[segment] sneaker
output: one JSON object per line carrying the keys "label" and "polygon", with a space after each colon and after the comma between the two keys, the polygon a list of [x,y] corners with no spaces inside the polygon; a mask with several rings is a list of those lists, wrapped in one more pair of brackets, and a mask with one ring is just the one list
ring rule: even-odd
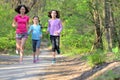
{"label": "sneaker", "polygon": [[57,53],[60,54],[60,50],[61,49],[57,50]]}
{"label": "sneaker", "polygon": [[39,62],[39,59],[37,59],[36,62]]}
{"label": "sneaker", "polygon": [[33,63],[36,63],[38,61],[34,60],[33,59]]}
{"label": "sneaker", "polygon": [[19,52],[20,51],[16,50],[16,54],[19,54]]}
{"label": "sneaker", "polygon": [[56,63],[56,59],[53,59],[52,62],[52,64]]}
{"label": "sneaker", "polygon": [[18,63],[20,64],[25,64],[22,62],[22,61]]}

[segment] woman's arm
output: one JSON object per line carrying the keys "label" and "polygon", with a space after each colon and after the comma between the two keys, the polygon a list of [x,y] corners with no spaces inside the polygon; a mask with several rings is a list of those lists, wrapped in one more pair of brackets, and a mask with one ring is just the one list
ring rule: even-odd
{"label": "woman's arm", "polygon": [[27,27],[27,31],[28,30],[30,26],[28,21],[26,27]]}
{"label": "woman's arm", "polygon": [[12,26],[15,27],[17,27],[17,24],[15,20],[13,20]]}
{"label": "woman's arm", "polygon": [[27,21],[27,25],[26,23],[27,31],[29,29],[30,25],[29,23],[31,22],[29,22],[30,18],[28,16]]}

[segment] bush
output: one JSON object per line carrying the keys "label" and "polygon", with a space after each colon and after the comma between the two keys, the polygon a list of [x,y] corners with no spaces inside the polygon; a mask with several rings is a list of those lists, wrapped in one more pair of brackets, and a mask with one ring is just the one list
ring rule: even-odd
{"label": "bush", "polygon": [[0,40],[0,50],[3,50],[13,48],[15,47],[15,40],[9,40],[9,38],[5,37],[1,37]]}
{"label": "bush", "polygon": [[120,60],[120,52],[118,47],[116,47],[112,49],[112,51],[114,54],[114,60]]}
{"label": "bush", "polygon": [[102,53],[98,51],[92,54],[87,57],[88,63],[91,67],[95,67],[93,66],[98,65],[104,63],[105,61],[106,56],[105,55],[102,51]]}

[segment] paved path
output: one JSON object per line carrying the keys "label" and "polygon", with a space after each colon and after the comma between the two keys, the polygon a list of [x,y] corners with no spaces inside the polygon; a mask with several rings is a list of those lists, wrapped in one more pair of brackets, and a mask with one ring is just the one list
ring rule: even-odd
{"label": "paved path", "polygon": [[[33,58],[32,56],[28,56],[24,57],[24,62],[23,64],[19,64],[17,61],[12,64],[0,65],[0,80],[44,80],[45,68],[53,64],[51,62],[52,58],[51,55],[49,51],[50,50],[45,49],[47,50],[42,50],[40,56],[40,61],[38,63],[34,63],[32,62]],[[11,56],[11,58],[15,59],[19,59],[19,56]],[[0,58],[4,58],[4,59],[8,57],[3,56],[5,57],[1,56]]]}

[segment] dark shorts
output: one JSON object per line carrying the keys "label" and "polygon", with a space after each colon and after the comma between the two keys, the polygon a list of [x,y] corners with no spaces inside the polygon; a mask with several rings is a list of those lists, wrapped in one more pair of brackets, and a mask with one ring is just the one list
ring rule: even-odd
{"label": "dark shorts", "polygon": [[21,34],[17,33],[16,35],[16,39],[28,38],[28,34],[26,33],[19,33]]}
{"label": "dark shorts", "polygon": [[36,48],[40,48],[40,42],[42,41],[38,40],[32,40],[32,42],[33,52],[36,52]]}

